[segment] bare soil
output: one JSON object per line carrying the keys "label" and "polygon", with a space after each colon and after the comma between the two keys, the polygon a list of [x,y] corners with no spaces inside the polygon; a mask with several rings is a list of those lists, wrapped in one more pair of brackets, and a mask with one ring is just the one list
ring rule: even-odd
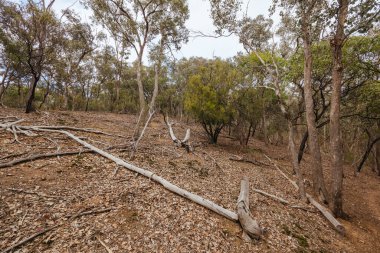
{"label": "bare soil", "polygon": [[[345,237],[339,235],[313,207],[300,202],[292,185],[271,166],[260,166],[228,160],[231,156],[238,155],[268,163],[264,154],[272,158],[285,172],[291,176],[291,166],[286,145],[268,146],[257,140],[252,140],[247,147],[241,147],[223,132],[218,145],[210,145],[198,124],[179,122],[173,127],[179,138],[183,136],[187,127],[191,127],[191,139],[196,148],[194,153],[186,153],[183,149],[175,147],[170,139],[162,117],[157,115],[148,129],[139,149],[133,164],[152,171],[179,186],[213,201],[230,210],[235,210],[242,177],[247,176],[250,181],[250,206],[252,214],[267,231],[261,240],[246,244],[241,237],[242,232],[239,225],[200,206],[168,191],[148,179],[122,168],[115,173],[116,165],[112,162],[96,154],[85,154],[38,160],[0,169],[0,251],[36,233],[56,224],[62,225],[17,248],[14,252],[107,252],[105,245],[114,252],[377,252],[380,248],[380,179],[367,168],[358,176],[354,176],[354,168],[345,165],[344,198],[344,209],[350,217],[349,221],[340,220],[348,231]],[[98,129],[109,133],[122,134],[125,138],[78,132],[73,132],[95,146],[105,149],[110,146],[128,144],[136,118],[132,115],[88,112],[42,112],[25,115],[21,110],[0,108],[0,116],[15,116],[25,119],[24,125],[63,125]],[[20,144],[14,142],[13,134],[0,130],[0,163],[34,154],[81,149],[80,145],[59,134],[47,134],[34,137],[19,135]],[[253,192],[254,187],[288,200],[293,205],[303,205],[311,211],[295,209]],[[307,179],[310,175],[310,158],[308,153],[300,165]],[[109,151],[119,157],[129,161],[129,148]],[[74,215],[84,211],[99,210],[112,207],[110,211],[92,214],[70,219]],[[324,157],[325,176],[329,179],[330,169],[327,153]],[[19,154],[19,156],[1,159],[12,154]],[[38,193],[16,192],[12,189]]]}

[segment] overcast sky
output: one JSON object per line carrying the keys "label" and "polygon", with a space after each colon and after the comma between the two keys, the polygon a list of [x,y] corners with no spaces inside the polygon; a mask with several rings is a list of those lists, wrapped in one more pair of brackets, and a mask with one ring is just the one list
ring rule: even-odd
{"label": "overcast sky", "polygon": [[[177,58],[197,56],[208,58],[218,57],[227,58],[236,55],[239,51],[243,51],[243,47],[239,43],[237,36],[229,36],[231,37],[215,38],[206,38],[204,37],[190,38],[188,43],[184,45],[180,51],[175,54]],[[188,29],[195,31],[200,31],[205,34],[211,34],[215,29],[212,23],[212,19],[210,17],[210,8],[208,0],[188,0],[190,12],[190,17],[187,23]],[[244,3],[242,7],[245,11],[248,1],[249,3],[248,10],[248,14],[251,18],[261,14],[268,16],[268,10],[272,1],[270,0],[243,0]],[[83,21],[90,22],[90,18],[91,12],[85,10],[83,6],[81,6],[77,0],[57,0],[54,7],[59,14],[61,10],[70,6],[83,17]]]}

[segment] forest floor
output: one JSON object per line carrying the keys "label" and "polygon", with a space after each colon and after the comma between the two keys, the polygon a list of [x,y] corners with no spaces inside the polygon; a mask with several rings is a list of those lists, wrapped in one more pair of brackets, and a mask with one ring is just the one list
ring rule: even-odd
{"label": "forest floor", "polygon": [[[86,154],[48,158],[0,169],[0,251],[48,227],[61,224],[54,229],[17,248],[12,252],[375,252],[380,249],[380,179],[367,168],[358,176],[354,176],[354,168],[345,165],[344,196],[344,209],[351,218],[347,221],[340,220],[348,231],[346,237],[339,235],[316,209],[300,202],[292,185],[271,166],[261,166],[229,160],[234,154],[270,164],[263,154],[269,155],[290,177],[292,169],[286,145],[267,145],[257,140],[251,140],[248,147],[241,147],[223,132],[218,145],[210,145],[198,124],[177,123],[173,127],[177,137],[182,138],[187,127],[191,127],[191,142],[197,146],[193,154],[173,145],[162,117],[157,114],[141,143],[133,164],[152,171],[180,187],[213,201],[226,208],[235,211],[242,177],[247,176],[250,182],[250,207],[253,215],[266,232],[261,240],[247,243],[242,240],[242,232],[239,224],[229,220],[167,190],[147,178],[120,167],[115,175],[116,164],[96,154]],[[135,116],[121,114],[86,112],[59,112],[53,111],[27,114],[15,109],[0,109],[0,116],[15,116],[25,119],[24,125],[63,125],[98,129],[106,132],[125,135],[125,138],[78,132],[73,132],[95,146],[105,149],[110,146],[127,143],[133,131]],[[20,143],[13,143],[13,134],[0,130],[0,163],[34,154],[81,149],[80,145],[62,135],[52,133],[31,137],[19,134]],[[254,187],[288,200],[293,205],[306,206],[308,211],[294,208],[253,192]],[[310,157],[308,153],[300,165],[306,178],[310,178]],[[128,161],[130,151],[115,149],[108,152]],[[324,159],[325,176],[329,179],[330,167],[326,153]],[[85,211],[105,211],[76,217]],[[18,156],[4,158],[13,154]]]}

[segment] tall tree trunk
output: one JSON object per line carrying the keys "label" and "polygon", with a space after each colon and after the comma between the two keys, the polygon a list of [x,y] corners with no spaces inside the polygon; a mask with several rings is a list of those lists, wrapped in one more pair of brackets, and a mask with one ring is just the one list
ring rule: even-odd
{"label": "tall tree trunk", "polygon": [[304,184],[302,175],[300,169],[297,157],[297,154],[295,146],[294,137],[295,133],[294,128],[295,128],[291,121],[288,121],[289,137],[289,147],[292,160],[293,168],[296,174],[297,178],[297,184],[299,188],[299,192],[301,200],[306,202],[306,197]]}
{"label": "tall tree trunk", "polygon": [[[3,106],[2,100],[6,90],[8,87],[9,86],[11,77],[14,74],[10,74],[10,76],[8,76],[9,70],[10,69],[9,64],[8,64],[3,74],[1,83],[0,84],[0,106]],[[7,81],[6,83],[6,79],[8,79]]]}
{"label": "tall tree trunk", "polygon": [[43,100],[40,104],[39,107],[39,109],[41,109],[43,105],[46,101],[50,91],[50,82],[47,82],[47,86],[46,91],[44,95]]}
{"label": "tall tree trunk", "polygon": [[69,106],[69,87],[67,86],[70,86],[66,83],[65,82],[64,91],[64,101],[63,108],[66,110],[70,109],[68,108]]}
{"label": "tall tree trunk", "polygon": [[33,103],[35,96],[35,90],[40,77],[39,75],[34,75],[32,79],[31,86],[29,90],[28,99],[26,104],[26,108],[25,113],[29,113],[35,110],[34,106],[33,108]]}
{"label": "tall tree trunk", "polygon": [[322,201],[326,201],[328,198],[328,196],[324,181],[323,171],[321,158],[320,147],[318,137],[318,132],[316,126],[316,121],[314,111],[314,106],[312,92],[312,54],[311,49],[310,26],[310,22],[308,12],[304,12],[302,18],[302,32],[303,36],[304,56],[304,91],[305,103],[306,117],[308,132],[308,142],[310,150],[312,157],[312,163],[313,169],[312,173],[313,187],[314,192],[319,195]]}
{"label": "tall tree trunk", "polygon": [[332,77],[332,91],[331,98],[330,121],[330,152],[332,156],[332,184],[330,208],[336,217],[343,217],[344,215],[342,204],[343,171],[343,154],[340,127],[340,110],[341,90],[343,73],[342,56],[342,50],[345,38],[344,28],[348,12],[349,0],[339,0],[337,27],[334,36],[330,42],[333,60]]}
{"label": "tall tree trunk", "polygon": [[148,110],[146,110],[146,105],[143,87],[142,78],[142,55],[139,55],[138,57],[136,77],[138,87],[139,101],[140,110],[138,120],[136,124],[135,129],[133,135],[133,139],[136,140],[139,138],[140,134],[140,130],[145,121],[145,119],[147,115]]}
{"label": "tall tree trunk", "polygon": [[262,118],[262,125],[263,133],[264,141],[265,145],[268,145],[268,137],[266,125],[267,125],[266,122],[266,111],[264,106],[263,105]]}
{"label": "tall tree trunk", "polygon": [[142,55],[140,55],[138,56],[137,69],[136,76],[138,88],[139,99],[140,111],[144,111],[146,106],[144,93],[142,79]]}

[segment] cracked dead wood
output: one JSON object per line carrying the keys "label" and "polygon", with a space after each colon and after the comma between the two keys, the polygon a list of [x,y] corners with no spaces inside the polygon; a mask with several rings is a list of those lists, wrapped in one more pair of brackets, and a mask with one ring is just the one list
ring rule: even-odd
{"label": "cracked dead wood", "polygon": [[27,128],[31,130],[46,132],[51,132],[64,134],[77,142],[81,144],[85,147],[113,161],[118,165],[124,167],[128,169],[144,176],[160,184],[165,188],[170,191],[175,193],[200,205],[209,209],[225,217],[234,221],[238,221],[238,216],[236,213],[222,207],[213,202],[195,194],[194,194],[175,185],[163,178],[150,171],[140,168],[121,159],[113,155],[90,144],[82,140],[76,136],[66,131],[60,130],[56,130],[42,129],[35,127],[23,127],[21,128]]}
{"label": "cracked dead wood", "polygon": [[[334,228],[334,229],[340,233],[340,234],[345,235],[345,229],[343,225],[335,218],[327,208],[320,204],[315,200],[314,200],[312,196],[306,193],[306,196],[310,203],[317,208],[320,212],[330,223]],[[273,165],[280,173],[283,176],[298,190],[298,186],[295,181],[291,179],[278,167],[276,163],[272,161],[269,157],[265,155],[265,156]]]}
{"label": "cracked dead wood", "polygon": [[172,128],[172,124],[174,123],[170,123],[169,120],[168,116],[167,116],[163,118],[168,128],[170,137],[175,144],[176,146],[185,148],[187,152],[193,152],[194,150],[193,146],[190,143],[190,129],[187,129],[186,132],[184,139],[182,141],[180,140],[176,137]]}
{"label": "cracked dead wood", "polygon": [[249,207],[249,182],[247,177],[244,177],[241,182],[241,188],[237,203],[238,217],[240,223],[243,229],[243,237],[244,239],[249,241],[246,235],[250,237],[255,239],[259,239],[262,234],[262,230],[259,226],[256,220],[254,220],[251,216],[250,210]]}
{"label": "cracked dead wood", "polygon": [[288,205],[289,203],[290,202],[280,197],[278,197],[274,195],[268,193],[258,189],[253,189],[253,191],[260,194],[273,199],[278,201],[283,204]]}
{"label": "cracked dead wood", "polygon": [[231,157],[228,159],[232,161],[243,162],[249,163],[259,166],[270,166],[269,164],[259,161],[258,161],[254,159],[249,159],[239,156],[235,155]]}

